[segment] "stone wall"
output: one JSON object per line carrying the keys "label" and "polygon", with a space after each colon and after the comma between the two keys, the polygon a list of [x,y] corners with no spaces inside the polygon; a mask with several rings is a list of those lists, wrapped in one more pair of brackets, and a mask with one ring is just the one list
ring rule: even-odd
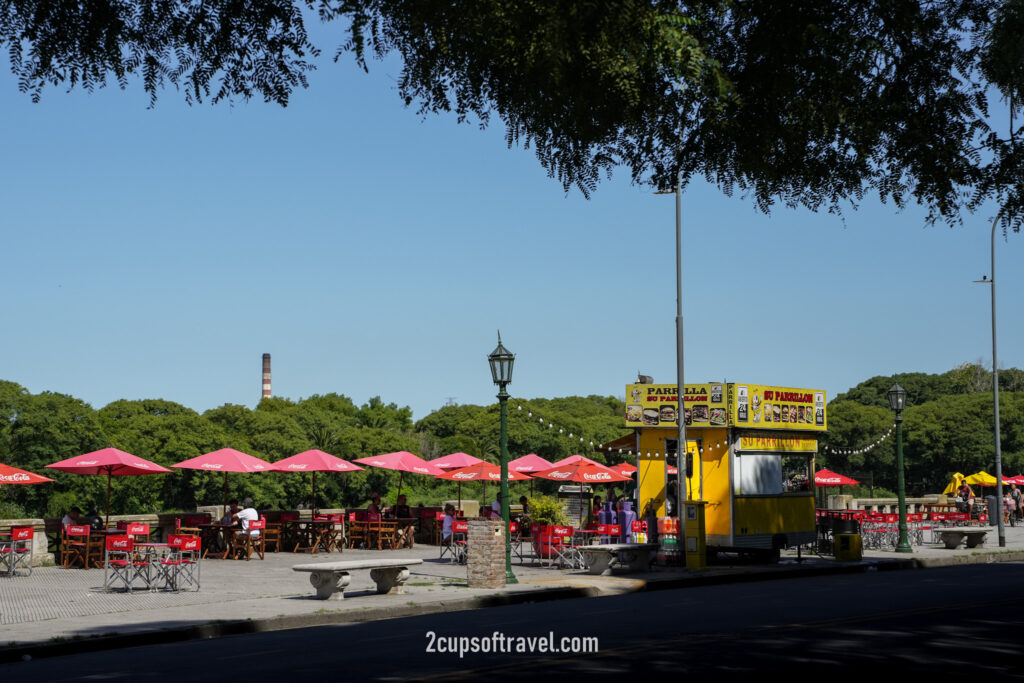
{"label": "stone wall", "polygon": [[468,520],[467,558],[468,588],[502,588],[505,584],[505,537],[503,532],[504,526],[502,520],[477,518]]}

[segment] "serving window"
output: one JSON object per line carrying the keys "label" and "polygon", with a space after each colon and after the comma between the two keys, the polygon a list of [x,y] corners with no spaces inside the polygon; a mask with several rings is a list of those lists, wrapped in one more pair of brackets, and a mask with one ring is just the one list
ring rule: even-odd
{"label": "serving window", "polygon": [[748,496],[767,495],[806,494],[812,491],[809,484],[813,459],[813,454],[800,455],[771,453],[746,453],[737,453],[735,460],[735,474],[734,478],[735,494]]}

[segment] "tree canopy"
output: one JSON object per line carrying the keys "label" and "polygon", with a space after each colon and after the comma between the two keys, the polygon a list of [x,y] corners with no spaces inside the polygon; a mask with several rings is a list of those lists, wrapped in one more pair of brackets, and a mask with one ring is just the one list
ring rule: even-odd
{"label": "tree canopy", "polygon": [[765,212],[776,202],[838,211],[870,190],[900,206],[914,200],[928,208],[930,219],[956,222],[962,213],[994,199],[1002,209],[1003,226],[1018,230],[1024,217],[1024,169],[1018,143],[1024,70],[1024,0],[953,0],[929,2],[878,0],[796,0],[784,3],[746,3],[723,0],[520,1],[364,0],[135,0],[7,0],[0,15],[0,43],[6,47],[21,90],[37,99],[47,86],[96,88],[112,80],[125,89],[137,77],[153,102],[166,84],[178,88],[189,102],[255,97],[285,105],[322,54],[307,34],[307,22],[318,20],[338,27],[334,58],[352,58],[367,69],[369,57],[397,54],[404,65],[397,84],[402,100],[422,113],[452,112],[485,126],[495,114],[504,123],[508,142],[533,147],[543,168],[564,185],[589,194],[614,167],[625,166],[634,181],[662,188],[700,175],[727,192],[747,193]]}

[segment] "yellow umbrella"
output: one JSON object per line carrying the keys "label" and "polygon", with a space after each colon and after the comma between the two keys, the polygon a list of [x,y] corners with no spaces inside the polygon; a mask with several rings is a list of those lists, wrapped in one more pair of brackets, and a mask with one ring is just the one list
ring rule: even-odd
{"label": "yellow umbrella", "polygon": [[958,472],[953,474],[953,478],[951,482],[942,493],[944,495],[955,495],[964,479],[964,475]]}
{"label": "yellow umbrella", "polygon": [[966,480],[968,484],[990,487],[996,486],[997,482],[996,478],[983,471],[980,471],[967,477]]}

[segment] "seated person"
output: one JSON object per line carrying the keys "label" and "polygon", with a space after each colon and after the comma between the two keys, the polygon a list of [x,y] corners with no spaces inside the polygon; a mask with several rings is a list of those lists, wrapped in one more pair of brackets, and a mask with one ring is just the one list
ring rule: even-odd
{"label": "seated person", "polygon": [[248,534],[254,538],[258,537],[260,533],[259,529],[253,530],[249,530],[249,522],[259,520],[259,514],[253,506],[253,500],[247,497],[243,500],[242,509],[237,510],[237,501],[232,501],[235,509],[232,513],[232,520],[237,521],[240,527],[238,534]]}
{"label": "seated person", "polygon": [[959,512],[971,512],[975,501],[975,496],[970,486],[965,482],[958,488],[957,492],[956,505]]}
{"label": "seated person", "polygon": [[445,515],[442,526],[442,537],[441,541],[443,545],[451,545],[456,511],[454,505],[449,503],[444,508]]}
{"label": "seated person", "polygon": [[500,518],[502,515],[502,495],[499,489],[496,499],[492,503],[490,507],[491,512],[489,517],[496,518]]}
{"label": "seated person", "polygon": [[602,501],[602,497],[599,495],[594,495],[592,503],[592,509],[593,517],[596,519],[603,508]]}
{"label": "seated person", "polygon": [[380,495],[375,492],[371,494],[371,502],[367,509],[367,519],[372,521],[381,519],[382,513],[380,505],[381,502]]}
{"label": "seated person", "polygon": [[228,525],[233,525],[237,526],[236,514],[240,511],[238,499],[231,499],[225,512],[221,519],[219,520],[219,524],[227,526]]}
{"label": "seated person", "polygon": [[406,495],[402,494],[397,497],[395,506],[393,510],[394,517],[400,521],[398,530],[400,534],[400,542],[403,547],[414,548],[414,522],[411,509],[407,502]]}
{"label": "seated person", "polygon": [[66,527],[70,525],[77,525],[85,523],[80,519],[81,515],[81,511],[77,506],[73,506],[63,518],[62,521],[62,526]]}

